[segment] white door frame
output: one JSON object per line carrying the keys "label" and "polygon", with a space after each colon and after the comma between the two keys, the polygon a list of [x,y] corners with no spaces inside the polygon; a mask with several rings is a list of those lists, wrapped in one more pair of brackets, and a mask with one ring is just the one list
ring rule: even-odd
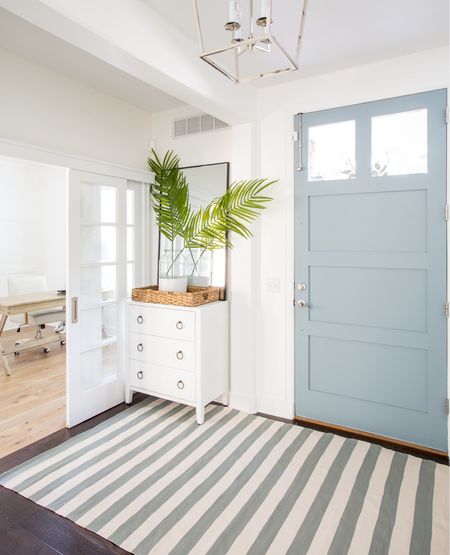
{"label": "white door frame", "polygon": [[[46,165],[56,166],[74,170],[78,170],[121,178],[133,183],[140,183],[144,186],[153,182],[154,173],[148,171],[129,168],[105,162],[83,158],[65,153],[54,151],[37,146],[12,141],[0,137],[0,155]],[[153,246],[149,234],[151,225],[145,217],[150,211],[149,195],[144,194],[142,200],[142,221],[139,254],[144,256],[145,267],[148,266],[153,254]],[[151,276],[151,270],[149,267],[142,278],[148,280]],[[68,187],[69,172],[67,171],[65,186]],[[70,298],[70,292],[67,290],[67,298]],[[119,341],[126,341],[123,336]],[[150,247],[152,252],[148,253]]]}
{"label": "white door frame", "polygon": [[148,184],[153,181],[153,173],[148,171],[136,169],[96,160],[73,155],[66,153],[52,150],[37,146],[13,141],[6,139],[0,137],[0,155],[56,166],[119,177],[129,180]]}

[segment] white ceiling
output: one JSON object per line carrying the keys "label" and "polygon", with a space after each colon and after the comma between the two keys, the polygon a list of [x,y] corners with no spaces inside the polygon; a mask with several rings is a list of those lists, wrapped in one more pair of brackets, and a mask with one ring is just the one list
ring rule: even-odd
{"label": "white ceiling", "polygon": [[[449,0],[309,0],[304,32],[303,47],[300,59],[301,69],[289,75],[254,82],[259,86],[269,86],[284,80],[309,76],[384,59],[390,58],[445,45],[449,43]],[[143,0],[190,37],[196,39],[196,30],[192,0]],[[216,2],[219,6],[227,0],[199,0],[199,6],[203,2]],[[275,5],[285,0],[273,0]]]}
{"label": "white ceiling", "polygon": [[[362,64],[428,49],[448,44],[449,0],[309,0],[299,71],[256,82],[256,86],[270,86],[281,82]],[[161,111],[183,105],[181,101],[92,55],[52,35],[5,10],[0,7],[0,47],[37,62],[71,78],[151,112]],[[142,0],[192,39],[197,39],[192,0]],[[217,3],[221,7],[228,0],[199,0],[199,2]],[[272,0],[286,6],[296,0]]]}
{"label": "white ceiling", "polygon": [[183,102],[148,84],[132,76],[54,36],[14,15],[10,12],[0,8],[0,47],[45,66],[72,79],[82,82],[100,91],[125,101],[150,112],[162,111],[183,105]]}

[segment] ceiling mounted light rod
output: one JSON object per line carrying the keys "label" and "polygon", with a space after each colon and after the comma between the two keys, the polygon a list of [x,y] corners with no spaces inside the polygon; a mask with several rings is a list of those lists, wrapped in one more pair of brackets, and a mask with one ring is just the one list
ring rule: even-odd
{"label": "ceiling mounted light rod", "polygon": [[[298,60],[300,53],[304,28],[307,0],[298,0],[298,8],[294,9],[292,2],[288,3],[284,0],[193,0],[201,58],[210,65],[237,84],[298,69]],[[296,32],[291,23],[298,18],[299,23]],[[277,7],[277,19],[273,20],[273,5]],[[276,38],[272,32],[277,26],[276,32],[282,39]]]}

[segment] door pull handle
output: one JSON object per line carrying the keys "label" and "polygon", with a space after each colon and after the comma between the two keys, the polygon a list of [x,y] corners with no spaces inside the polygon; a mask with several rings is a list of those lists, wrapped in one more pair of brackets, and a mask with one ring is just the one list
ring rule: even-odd
{"label": "door pull handle", "polygon": [[71,301],[72,308],[71,312],[72,316],[72,324],[74,324],[78,323],[78,297],[73,297]]}

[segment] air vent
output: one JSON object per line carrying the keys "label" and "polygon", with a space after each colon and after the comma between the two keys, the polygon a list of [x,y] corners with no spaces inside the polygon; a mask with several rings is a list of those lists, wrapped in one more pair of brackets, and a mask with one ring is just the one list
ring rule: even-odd
{"label": "air vent", "polygon": [[187,120],[187,134],[189,135],[196,134],[201,132],[201,120],[199,116],[195,117],[192,117],[188,119]]}
{"label": "air vent", "polygon": [[174,137],[183,136],[187,134],[187,120],[180,120],[174,122]]}
{"label": "air vent", "polygon": [[175,120],[173,123],[173,134],[174,138],[209,132],[222,129],[229,128],[228,124],[208,114],[201,114],[199,115],[179,120]]}

